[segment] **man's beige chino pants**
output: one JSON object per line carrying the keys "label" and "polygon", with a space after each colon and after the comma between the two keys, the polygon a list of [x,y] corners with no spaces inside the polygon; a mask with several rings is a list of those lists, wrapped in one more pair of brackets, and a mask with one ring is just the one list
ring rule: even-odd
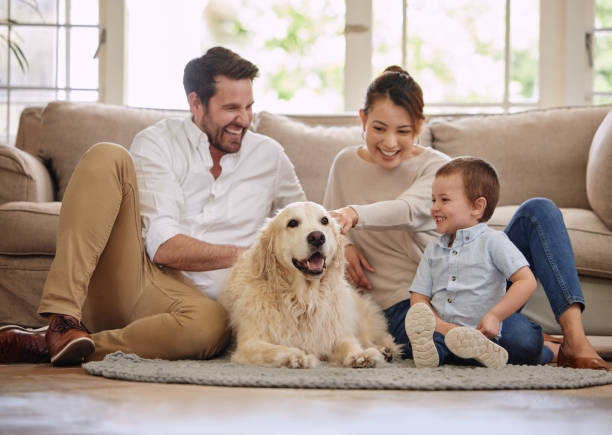
{"label": "man's beige chino pants", "polygon": [[118,350],[148,358],[180,359],[187,358],[208,358],[222,350],[228,340],[227,315],[222,307],[203,293],[189,280],[176,270],[158,268],[148,259],[142,239],[138,189],[133,162],[129,154],[123,147],[114,144],[102,143],[94,146],[85,154],[77,166],[67,187],[61,207],[56,254],[45,284],[39,310],[41,314],[67,314],[81,320],[91,331],[96,350],[91,359],[101,359],[107,354]]}

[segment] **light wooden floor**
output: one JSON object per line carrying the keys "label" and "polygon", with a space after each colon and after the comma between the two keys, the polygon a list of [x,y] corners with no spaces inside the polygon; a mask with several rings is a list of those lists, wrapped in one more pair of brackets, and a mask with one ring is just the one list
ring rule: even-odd
{"label": "light wooden floor", "polygon": [[484,391],[462,392],[301,390],[211,387],[191,385],[173,385],[119,381],[87,375],[81,368],[54,368],[49,365],[25,365],[0,365],[0,434],[154,434],[158,433],[179,434],[189,433],[236,434],[334,434],[342,433],[383,435],[401,433],[419,434],[441,433],[452,435],[465,433],[476,434],[605,434],[612,434],[612,385],[574,390]]}

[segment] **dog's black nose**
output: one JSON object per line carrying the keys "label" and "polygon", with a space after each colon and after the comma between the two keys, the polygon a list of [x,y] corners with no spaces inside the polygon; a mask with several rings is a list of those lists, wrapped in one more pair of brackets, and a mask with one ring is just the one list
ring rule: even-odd
{"label": "dog's black nose", "polygon": [[310,233],[309,233],[307,237],[307,239],[308,243],[316,247],[319,247],[325,243],[325,235],[320,231],[314,231]]}

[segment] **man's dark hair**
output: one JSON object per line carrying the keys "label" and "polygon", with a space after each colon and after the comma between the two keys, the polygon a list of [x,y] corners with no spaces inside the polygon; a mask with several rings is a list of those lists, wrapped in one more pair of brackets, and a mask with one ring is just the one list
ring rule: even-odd
{"label": "man's dark hair", "polygon": [[212,47],[202,57],[195,58],[188,62],[184,70],[183,83],[185,90],[187,96],[192,92],[196,92],[201,102],[207,107],[209,100],[217,93],[216,80],[217,76],[222,75],[234,80],[249,79],[252,81],[258,74],[258,67],[227,48],[221,47]]}

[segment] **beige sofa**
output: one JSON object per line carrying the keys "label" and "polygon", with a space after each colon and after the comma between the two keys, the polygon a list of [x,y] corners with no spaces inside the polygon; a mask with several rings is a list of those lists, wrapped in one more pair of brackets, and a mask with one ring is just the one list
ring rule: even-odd
{"label": "beige sofa", "polygon": [[[420,137],[421,144],[431,146],[450,155],[476,155],[489,159],[498,168],[502,181],[500,204],[490,223],[497,228],[502,229],[519,203],[531,197],[544,196],[554,200],[562,210],[571,237],[581,281],[588,306],[584,316],[587,334],[612,336],[612,212],[612,119],[611,106],[535,110],[516,114],[460,117],[438,117],[428,120]],[[45,277],[54,255],[58,214],[63,194],[72,172],[82,154],[95,142],[110,141],[128,147],[137,132],[165,116],[186,116],[186,112],[170,112],[130,108],[92,103],[85,104],[54,102],[44,108],[36,107],[26,108],[21,114],[16,147],[0,146],[0,323],[17,323],[34,326],[45,323],[35,312]],[[361,128],[357,115],[285,116],[262,112],[257,114],[252,129],[280,141],[293,163],[309,199],[321,202],[329,169],[335,154],[345,146],[361,143]],[[524,313],[540,323],[549,332],[559,332],[543,292],[540,288],[525,307]]]}

